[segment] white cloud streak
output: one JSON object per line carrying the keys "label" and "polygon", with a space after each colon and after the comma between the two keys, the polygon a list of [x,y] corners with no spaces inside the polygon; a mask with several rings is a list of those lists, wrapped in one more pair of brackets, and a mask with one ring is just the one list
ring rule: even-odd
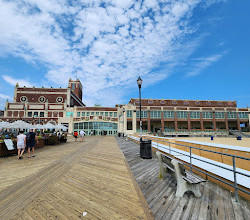
{"label": "white cloud streak", "polygon": [[11,97],[7,95],[3,94],[0,94],[0,99],[6,100],[7,99],[11,99]]}
{"label": "white cloud streak", "polygon": [[[186,59],[194,49],[185,47],[189,43],[183,39],[196,32],[196,28],[189,25],[193,10],[203,1],[199,0],[146,0],[142,1],[124,0],[80,0],[71,2],[64,0],[30,0],[10,1],[0,0],[0,56],[10,54],[24,59],[28,62],[34,63],[39,62],[45,64],[48,69],[46,76],[49,81],[57,86],[66,86],[68,78],[76,76],[75,71],[82,81],[85,94],[84,98],[90,102],[98,101],[102,96],[102,105],[113,105],[122,101],[122,91],[126,91],[132,85],[136,86],[136,79],[139,75],[146,80],[150,86],[150,77],[154,79],[151,83],[155,83],[167,77],[170,73],[152,73],[152,69],[156,67],[161,63],[167,63],[170,69],[180,64],[180,60]],[[13,80],[5,76],[5,80],[13,85]],[[110,96],[111,92],[115,92],[111,100]],[[18,81],[24,83],[29,83],[24,81]],[[186,52],[182,53],[185,48]]]}
{"label": "white cloud streak", "polygon": [[18,82],[19,86],[23,87],[24,86],[29,87],[33,87],[34,84],[32,84],[29,82],[23,79],[16,79],[6,75],[2,75],[2,77],[5,81],[11,85],[16,86],[16,85]]}
{"label": "white cloud streak", "polygon": [[220,54],[216,54],[208,57],[204,57],[193,59],[196,61],[198,61],[194,66],[192,70],[186,74],[186,77],[192,77],[201,74],[203,70],[207,68],[213,64],[214,63],[219,61],[227,52],[224,52]]}

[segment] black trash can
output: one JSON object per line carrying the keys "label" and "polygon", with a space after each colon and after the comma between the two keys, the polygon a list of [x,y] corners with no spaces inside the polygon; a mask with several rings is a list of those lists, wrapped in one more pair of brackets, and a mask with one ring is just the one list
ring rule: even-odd
{"label": "black trash can", "polygon": [[241,137],[242,136],[237,136],[237,140],[242,140]]}
{"label": "black trash can", "polygon": [[215,139],[213,138],[215,137],[211,136],[211,140]]}
{"label": "black trash can", "polygon": [[152,153],[151,140],[142,140],[140,144],[140,157],[144,159],[152,159]]}
{"label": "black trash can", "polygon": [[119,131],[118,136],[119,137],[121,137],[121,133]]}

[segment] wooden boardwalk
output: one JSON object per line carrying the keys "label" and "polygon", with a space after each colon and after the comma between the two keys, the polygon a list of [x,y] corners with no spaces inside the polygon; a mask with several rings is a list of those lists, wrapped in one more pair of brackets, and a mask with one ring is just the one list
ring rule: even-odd
{"label": "wooden boardwalk", "polygon": [[56,146],[52,146],[46,147],[37,151],[37,157],[30,159],[26,158],[17,161],[16,157],[10,157],[6,159],[0,159],[1,180],[0,185],[0,220],[11,219],[109,219],[154,219],[143,196],[136,182],[114,137],[90,137],[83,143],[68,143]]}
{"label": "wooden boardwalk", "polygon": [[154,215],[155,219],[169,220],[168,219],[174,220],[183,219],[183,220],[190,219],[194,220],[201,219],[207,220],[210,219],[214,220],[231,219],[241,220],[250,218],[250,202],[240,199],[240,203],[236,203],[234,199],[234,195],[231,195],[230,192],[210,182],[203,183],[201,187],[202,198],[196,198],[190,193],[186,193],[183,198],[179,198],[175,197],[176,186],[176,182],[172,175],[168,174],[164,180],[158,179],[159,169],[157,160],[155,156],[150,160],[144,160],[139,157],[139,146],[131,141],[124,141],[123,138],[117,138],[119,145],[123,152],[136,180],[142,191],[148,203],[150,208]]}

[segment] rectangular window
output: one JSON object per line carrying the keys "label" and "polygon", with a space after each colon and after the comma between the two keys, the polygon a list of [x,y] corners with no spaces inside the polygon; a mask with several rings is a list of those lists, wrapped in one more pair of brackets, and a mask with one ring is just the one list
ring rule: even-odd
{"label": "rectangular window", "polygon": [[108,112],[105,112],[105,116],[108,116]]}
{"label": "rectangular window", "polygon": [[75,123],[74,125],[74,129],[78,129],[78,123]]}
{"label": "rectangular window", "polygon": [[150,118],[161,118],[161,111],[150,111]]}
{"label": "rectangular window", "polygon": [[38,112],[34,112],[34,117],[38,117]]}
{"label": "rectangular window", "polygon": [[205,119],[213,119],[213,113],[211,112],[202,112],[202,117]]}
{"label": "rectangular window", "polygon": [[94,114],[94,112],[91,112],[91,116],[95,115]]}
{"label": "rectangular window", "polygon": [[88,129],[88,122],[84,122],[84,129]]}
{"label": "rectangular window", "polygon": [[80,117],[80,112],[77,112],[77,117]]}
{"label": "rectangular window", "polygon": [[127,113],[127,118],[132,118],[132,110],[128,110]]}
{"label": "rectangular window", "polygon": [[190,115],[190,119],[200,119],[200,112],[191,111],[189,113]]}
{"label": "rectangular window", "polygon": [[227,112],[227,119],[237,119],[237,113],[235,112]]}
{"label": "rectangular window", "polygon": [[87,112],[87,116],[91,115],[90,114],[90,112]]}
{"label": "rectangular window", "polygon": [[112,117],[113,117],[113,112],[109,112],[109,116]]}
{"label": "rectangular window", "polygon": [[82,117],[86,116],[85,115],[85,112],[82,112]]}
{"label": "rectangular window", "polygon": [[44,112],[40,112],[40,117],[44,117]]}
{"label": "rectangular window", "polygon": [[248,119],[248,112],[239,112],[238,114],[240,119]]}
{"label": "rectangular window", "polygon": [[89,129],[93,129],[93,122],[89,122]]}
{"label": "rectangular window", "polygon": [[175,116],[175,112],[173,111],[164,111],[163,113],[163,117],[166,118],[174,118]]}
{"label": "rectangular window", "polygon": [[225,113],[223,112],[215,112],[215,118],[218,119],[224,119],[225,117]]}
{"label": "rectangular window", "polygon": [[99,112],[96,112],[97,117],[99,114]]}
{"label": "rectangular window", "polygon": [[117,117],[117,112],[114,112],[114,117]]}
{"label": "rectangular window", "polygon": [[103,116],[104,114],[104,112],[101,112],[100,115]]}
{"label": "rectangular window", "polygon": [[[148,111],[141,111],[141,118],[148,118]],[[136,117],[139,118],[140,118],[140,111],[137,111],[136,113]]]}
{"label": "rectangular window", "polygon": [[79,123],[79,129],[83,129],[83,123]]}
{"label": "rectangular window", "polygon": [[32,112],[28,112],[28,117],[32,117]]}
{"label": "rectangular window", "polygon": [[75,83],[72,83],[72,90],[76,89],[75,88]]}
{"label": "rectangular window", "polygon": [[66,115],[66,117],[73,117],[73,112],[67,112]]}
{"label": "rectangular window", "polygon": [[186,119],[187,117],[187,112],[185,111],[177,111],[177,118],[180,119]]}

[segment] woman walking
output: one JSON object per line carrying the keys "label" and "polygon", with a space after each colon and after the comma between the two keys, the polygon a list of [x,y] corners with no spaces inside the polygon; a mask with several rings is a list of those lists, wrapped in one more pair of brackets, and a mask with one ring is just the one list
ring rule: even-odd
{"label": "woman walking", "polygon": [[23,159],[22,155],[23,155],[25,149],[26,143],[26,135],[23,134],[23,131],[20,131],[20,133],[17,137],[17,141],[18,155],[18,159]]}

